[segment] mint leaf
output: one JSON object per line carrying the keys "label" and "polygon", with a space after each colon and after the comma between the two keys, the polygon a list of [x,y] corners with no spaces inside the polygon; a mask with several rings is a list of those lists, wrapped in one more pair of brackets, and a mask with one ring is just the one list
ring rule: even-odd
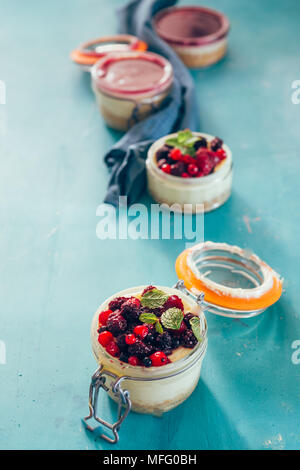
{"label": "mint leaf", "polygon": [[201,342],[203,338],[201,334],[200,322],[200,318],[198,317],[192,317],[189,321],[190,324],[193,332],[198,341]]}
{"label": "mint leaf", "polygon": [[152,313],[148,312],[144,312],[139,316],[139,320],[144,323],[150,324],[154,324],[156,323],[158,319],[156,315]]}
{"label": "mint leaf", "polygon": [[158,333],[163,333],[163,329],[161,324],[158,320],[155,325],[155,328]]}
{"label": "mint leaf", "polygon": [[183,313],[181,309],[177,308],[174,307],[167,310],[163,313],[161,317],[161,321],[164,327],[168,329],[172,329],[177,330],[179,329],[183,319]]}
{"label": "mint leaf", "polygon": [[182,143],[183,144],[189,139],[193,137],[193,136],[192,132],[189,129],[185,129],[187,130],[179,131],[177,137],[178,143]]}
{"label": "mint leaf", "polygon": [[153,308],[157,308],[161,307],[165,303],[169,296],[169,295],[164,292],[160,290],[155,288],[148,291],[141,297],[141,302],[142,306],[153,309]]}

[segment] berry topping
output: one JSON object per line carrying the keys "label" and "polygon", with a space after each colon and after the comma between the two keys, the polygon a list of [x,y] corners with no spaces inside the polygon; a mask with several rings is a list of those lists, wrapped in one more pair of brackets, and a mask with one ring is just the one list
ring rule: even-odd
{"label": "berry topping", "polygon": [[163,351],[172,349],[172,338],[170,334],[166,331],[163,333],[158,335],[156,339],[156,343],[158,348]]}
{"label": "berry topping", "polygon": [[147,292],[151,290],[155,289],[155,286],[150,285],[148,286],[143,290],[142,295],[142,296]]}
{"label": "berry topping", "polygon": [[128,299],[122,306],[121,313],[125,319],[129,322],[138,322],[139,315],[140,301],[139,299],[133,297],[133,298]]}
{"label": "berry topping", "polygon": [[126,339],[126,334],[123,333],[116,337],[116,342],[121,352],[127,352],[128,344],[127,346]]}
{"label": "berry topping", "polygon": [[190,319],[194,317],[195,317],[197,316],[191,313],[187,313],[184,317],[184,321],[187,327],[190,327]]}
{"label": "berry topping", "polygon": [[153,350],[152,346],[141,341],[142,340],[137,339],[137,340],[134,344],[129,346],[128,349],[128,353],[129,351],[130,355],[134,355],[140,358],[142,358],[146,356],[149,356]]}
{"label": "berry topping", "polygon": [[171,295],[168,299],[164,305],[165,310],[166,309],[174,307],[181,309],[183,312],[184,308],[183,303],[181,299],[176,295]]}
{"label": "berry topping", "polygon": [[131,345],[135,343],[137,338],[136,337],[134,334],[127,334],[125,338],[125,341],[127,345]]}
{"label": "berry topping", "polygon": [[169,163],[165,163],[160,167],[163,172],[167,174],[170,174],[171,172],[171,165],[167,164]]}
{"label": "berry topping", "polygon": [[156,366],[161,366],[166,364],[168,360],[168,359],[165,353],[161,351],[158,351],[150,355],[150,360],[152,361],[152,365],[158,367]]}
{"label": "berry topping", "polygon": [[105,347],[106,346],[113,340],[113,334],[108,331],[103,331],[105,332],[101,332],[98,337],[98,341],[101,345]]}
{"label": "berry topping", "polygon": [[186,178],[196,177],[197,178],[206,176],[213,172],[218,164],[228,156],[222,147],[223,141],[217,137],[213,138],[210,142],[203,136],[196,136],[189,129],[183,131],[180,131],[174,136],[166,140],[165,144],[161,148],[157,150],[156,155],[158,168],[164,172],[173,176]]}
{"label": "berry topping", "polygon": [[128,355],[126,353],[122,352],[121,353],[119,357],[120,361],[127,363],[128,363]]}
{"label": "berry topping", "polygon": [[119,311],[115,311],[114,313],[110,314],[106,324],[107,330],[111,332],[112,334],[117,335],[126,330],[127,326],[127,323],[125,319],[120,313]]}
{"label": "berry topping", "polygon": [[100,334],[101,333],[108,330],[106,328],[105,326],[100,326],[102,327],[98,328],[97,332]]}
{"label": "berry topping", "polygon": [[144,363],[142,364],[146,367],[150,367],[152,366],[152,362],[150,358],[149,357],[145,357],[142,362]]}
{"label": "berry topping", "polygon": [[133,366],[137,366],[140,365],[140,362],[137,356],[130,356],[128,359],[128,363]]}
{"label": "berry topping", "polygon": [[120,355],[120,351],[118,346],[117,345],[114,341],[111,341],[106,347],[106,351],[111,355],[114,357],[116,357]]}
{"label": "berry topping", "polygon": [[114,311],[120,309],[123,303],[129,299],[126,297],[117,297],[110,302],[108,306],[110,310]]}
{"label": "berry topping", "polygon": [[106,325],[109,315],[114,311],[110,310],[104,310],[106,311],[102,311],[99,315],[99,323],[102,325]]}
{"label": "berry topping", "polygon": [[172,160],[176,160],[177,161],[182,159],[182,153],[180,149],[176,148],[172,149],[169,153],[169,155]]}
{"label": "berry topping", "polygon": [[190,163],[187,168],[187,171],[190,176],[197,176],[199,172],[199,169],[196,164],[192,163]]}
{"label": "berry topping", "polygon": [[211,150],[215,151],[222,147],[223,143],[223,140],[217,137],[216,137],[211,141],[210,146]]}
{"label": "berry topping", "polygon": [[194,335],[192,331],[193,330],[188,329],[181,335],[180,339],[181,345],[187,348],[192,348],[196,345],[198,341],[196,337]]}
{"label": "berry topping", "polygon": [[185,166],[183,162],[180,161],[176,163],[171,165],[171,174],[175,176],[181,176],[182,174],[185,170]]}
{"label": "berry topping", "polygon": [[198,150],[200,148],[207,148],[207,139],[205,137],[201,137],[195,142],[194,142],[193,146],[195,150]]}
{"label": "berry topping", "polygon": [[149,331],[148,327],[144,325],[139,325],[135,327],[133,331],[135,332],[133,333],[141,339],[143,339],[148,335]]}

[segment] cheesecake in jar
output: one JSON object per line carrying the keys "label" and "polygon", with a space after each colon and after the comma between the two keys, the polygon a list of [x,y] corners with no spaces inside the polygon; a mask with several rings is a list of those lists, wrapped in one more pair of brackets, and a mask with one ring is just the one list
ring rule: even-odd
{"label": "cheesecake in jar", "polygon": [[160,204],[166,204],[175,210],[181,210],[187,213],[207,212],[215,209],[225,203],[231,194],[232,180],[232,154],[230,149],[220,138],[207,134],[191,131],[187,129],[158,139],[149,149],[146,163],[148,190],[153,199]]}
{"label": "cheesecake in jar", "polygon": [[225,15],[217,11],[202,7],[189,6],[185,7],[173,7],[165,9],[156,14],[153,21],[155,29],[158,35],[172,47],[187,67],[195,69],[205,67],[214,64],[223,58],[227,50],[227,37],[229,30],[229,21]]}
{"label": "cheesecake in jar", "polygon": [[101,113],[107,124],[111,127],[124,132],[136,123],[142,120],[159,109],[169,94],[173,83],[173,70],[171,64],[164,58],[160,55],[148,52],[130,52],[122,53],[110,54],[97,62],[93,67],[91,71],[92,77],[92,86]]}

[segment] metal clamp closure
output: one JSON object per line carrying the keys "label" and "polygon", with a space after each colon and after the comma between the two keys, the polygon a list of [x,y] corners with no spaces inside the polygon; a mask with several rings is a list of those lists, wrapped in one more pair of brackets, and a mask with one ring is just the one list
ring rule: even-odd
{"label": "metal clamp closure", "polygon": [[[92,376],[89,392],[89,415],[83,419],[83,421],[87,429],[92,432],[98,430],[100,426],[93,427],[87,423],[90,419],[94,419],[104,427],[108,429],[112,432],[114,437],[112,438],[101,432],[100,437],[113,444],[118,442],[119,438],[118,432],[123,422],[131,410],[131,402],[128,391],[121,388],[121,382],[127,377],[120,377],[104,369],[101,365]],[[118,414],[116,423],[111,424],[97,416],[97,411],[99,392],[102,387],[106,393],[111,389],[112,392],[116,397],[118,401]],[[116,380],[110,387],[106,385],[107,376],[111,377]]]}

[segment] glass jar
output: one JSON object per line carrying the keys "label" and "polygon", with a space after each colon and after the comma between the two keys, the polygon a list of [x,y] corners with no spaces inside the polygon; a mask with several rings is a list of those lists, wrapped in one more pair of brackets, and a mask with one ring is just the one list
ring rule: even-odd
{"label": "glass jar", "polygon": [[148,52],[130,52],[128,53],[111,54],[97,62],[92,69],[92,87],[95,94],[98,105],[103,117],[109,126],[117,130],[126,131],[133,125],[142,120],[160,108],[163,102],[170,92],[173,81],[173,72],[171,64],[160,55]]}
{"label": "glass jar", "polygon": [[[224,204],[231,194],[233,170],[232,155],[230,148],[223,143],[223,147],[227,155],[226,159],[221,162],[217,171],[207,176],[196,178],[184,178],[165,173],[158,168],[156,158],[156,152],[164,143],[168,139],[177,135],[176,133],[164,137],[156,141],[149,149],[146,163],[148,190],[153,199],[160,204],[163,203],[170,205],[175,204],[187,212],[197,213],[203,211],[208,212]],[[193,132],[194,136],[204,137],[210,142],[214,137],[208,134]],[[185,204],[191,205],[184,208]],[[176,210],[176,205],[173,209]]]}
{"label": "glass jar", "polygon": [[211,65],[219,61],[226,54],[227,48],[227,37],[229,30],[229,22],[225,15],[217,11],[211,9],[200,7],[175,7],[162,10],[154,17],[154,27],[158,35],[172,47],[188,68],[199,68]]}
{"label": "glass jar", "polygon": [[[179,405],[189,397],[198,383],[203,359],[205,355],[207,346],[207,323],[201,308],[202,296],[194,296],[182,289],[180,282],[176,288],[162,287],[157,287],[170,295],[176,294],[182,299],[185,309],[199,316],[202,339],[193,349],[189,350],[185,356],[178,360],[162,367],[153,367],[149,368],[138,366],[132,366],[109,355],[98,342],[98,318],[101,311],[106,309],[110,301],[115,297],[136,295],[140,294],[146,286],[134,287],[117,293],[105,301],[99,308],[95,314],[92,322],[91,335],[93,353],[100,367],[93,376],[90,391],[90,414],[85,420],[93,418],[113,432],[113,439],[106,435],[101,436],[110,442],[116,442],[118,438],[117,428],[125,418],[131,409],[136,412],[156,415],[160,415]],[[97,416],[97,400],[99,388],[104,388],[111,398],[119,403],[119,414],[117,423],[110,425]],[[88,429],[92,429],[88,424]],[[95,399],[95,390],[97,395]]]}
{"label": "glass jar", "polygon": [[107,36],[88,41],[82,44],[76,49],[72,51],[70,55],[71,59],[85,71],[90,71],[91,67],[101,58],[111,53],[135,51],[147,51],[147,44],[134,36],[125,34],[120,34],[118,35]]}

